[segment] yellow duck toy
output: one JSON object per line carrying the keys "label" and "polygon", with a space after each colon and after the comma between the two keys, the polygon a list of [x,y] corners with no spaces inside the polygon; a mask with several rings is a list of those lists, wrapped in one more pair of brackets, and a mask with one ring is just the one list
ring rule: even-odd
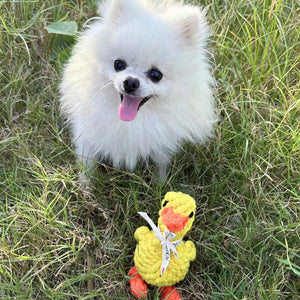
{"label": "yellow duck toy", "polygon": [[146,298],[148,293],[147,284],[151,284],[160,288],[160,295],[162,300],[180,300],[181,298],[174,286],[177,282],[183,280],[187,273],[191,261],[195,260],[196,256],[196,249],[193,241],[181,241],[185,234],[190,230],[194,220],[196,207],[195,200],[189,195],[178,192],[168,192],[162,202],[162,206],[159,212],[158,228],[153,222],[146,213],[139,213],[149,224],[152,228],[151,232],[146,226],[139,227],[135,232],[134,237],[137,242],[134,258],[135,266],[129,270],[131,293],[137,298]]}

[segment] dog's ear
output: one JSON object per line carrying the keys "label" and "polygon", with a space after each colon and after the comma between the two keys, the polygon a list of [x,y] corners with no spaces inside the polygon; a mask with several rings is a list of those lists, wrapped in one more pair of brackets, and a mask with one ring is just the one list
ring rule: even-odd
{"label": "dog's ear", "polygon": [[182,37],[187,44],[192,46],[198,44],[202,40],[206,40],[209,35],[209,30],[208,25],[206,19],[206,10],[202,10],[201,8],[193,6],[184,6],[177,10],[171,14],[172,18],[173,19],[169,19],[172,24],[179,30]]}
{"label": "dog's ear", "polygon": [[140,3],[138,1],[134,0],[105,0],[100,2],[99,7],[99,12],[105,21],[106,20],[107,20],[117,24],[119,23],[119,21],[128,16],[132,16],[137,12],[138,12],[141,7]]}

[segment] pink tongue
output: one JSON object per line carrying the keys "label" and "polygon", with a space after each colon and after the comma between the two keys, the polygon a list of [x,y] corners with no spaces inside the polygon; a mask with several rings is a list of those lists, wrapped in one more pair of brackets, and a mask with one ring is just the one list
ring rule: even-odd
{"label": "pink tongue", "polygon": [[132,121],[135,117],[137,113],[139,105],[143,99],[142,97],[135,97],[128,95],[124,95],[123,98],[123,100],[119,106],[119,110],[118,111],[120,119],[124,121]]}

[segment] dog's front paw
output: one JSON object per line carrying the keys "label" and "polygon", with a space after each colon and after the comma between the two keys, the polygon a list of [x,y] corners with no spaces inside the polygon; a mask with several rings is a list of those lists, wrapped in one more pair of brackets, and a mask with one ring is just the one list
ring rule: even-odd
{"label": "dog's front paw", "polygon": [[81,190],[86,193],[90,193],[91,188],[90,185],[91,184],[90,179],[85,172],[81,172],[78,178],[78,183]]}

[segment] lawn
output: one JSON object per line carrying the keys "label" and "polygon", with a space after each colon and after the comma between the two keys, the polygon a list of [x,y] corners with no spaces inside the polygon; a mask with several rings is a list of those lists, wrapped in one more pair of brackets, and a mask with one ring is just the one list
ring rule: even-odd
{"label": "lawn", "polygon": [[[222,0],[198,1],[202,5],[209,5],[208,14],[212,30],[210,50],[213,54],[213,67],[220,120],[215,130],[215,136],[206,147],[187,145],[175,158],[167,180],[159,184],[156,167],[151,162],[148,166],[140,165],[134,174],[101,165],[93,177],[90,192],[83,192],[76,179],[80,170],[76,165],[68,130],[59,114],[58,90],[62,68],[69,51],[57,47],[55,35],[49,35],[44,28],[54,22],[75,21],[80,31],[88,19],[96,15],[96,7],[93,0],[0,1],[0,221],[0,299],[133,299],[129,292],[127,273],[133,263],[133,254],[135,247],[134,230],[145,223],[136,213],[145,210],[155,221],[164,194],[171,190],[187,192],[197,200],[196,221],[186,238],[194,241],[197,248],[197,257],[185,279],[177,286],[184,299],[299,299],[300,289],[300,17],[300,4],[299,0],[226,1]],[[159,299],[158,289],[150,288],[149,299]]]}

